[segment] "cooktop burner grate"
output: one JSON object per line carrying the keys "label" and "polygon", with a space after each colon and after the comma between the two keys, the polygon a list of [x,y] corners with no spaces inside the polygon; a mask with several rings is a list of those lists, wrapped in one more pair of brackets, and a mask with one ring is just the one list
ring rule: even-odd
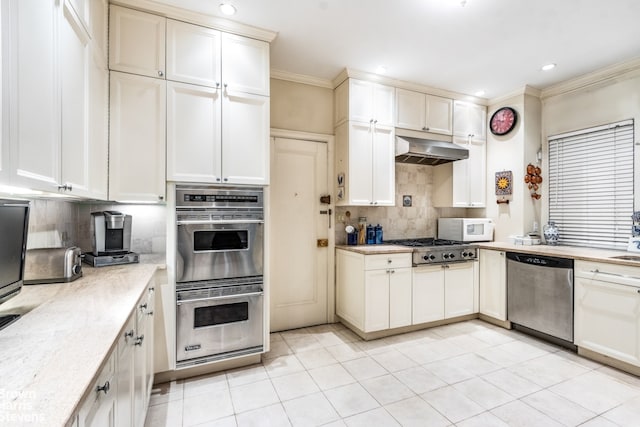
{"label": "cooktop burner grate", "polygon": [[437,239],[430,237],[424,238],[406,239],[388,240],[384,243],[395,245],[399,245],[413,247],[427,247],[438,246],[459,245],[464,243],[462,242],[453,240]]}

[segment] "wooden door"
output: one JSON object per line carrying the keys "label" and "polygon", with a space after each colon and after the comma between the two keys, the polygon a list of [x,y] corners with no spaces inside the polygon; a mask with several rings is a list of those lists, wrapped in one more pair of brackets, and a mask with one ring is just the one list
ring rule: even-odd
{"label": "wooden door", "polygon": [[326,323],[328,318],[327,296],[328,292],[328,265],[329,247],[318,247],[318,239],[327,239],[334,230],[329,229],[329,217],[319,210],[327,210],[329,206],[320,203],[320,196],[329,194],[327,167],[327,144],[310,141],[275,138],[271,145],[272,170],[270,200],[270,284],[271,330],[276,331]]}

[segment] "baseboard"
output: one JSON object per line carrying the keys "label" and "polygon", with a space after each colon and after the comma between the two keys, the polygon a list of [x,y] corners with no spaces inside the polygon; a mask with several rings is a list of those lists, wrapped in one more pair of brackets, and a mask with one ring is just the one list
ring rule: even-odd
{"label": "baseboard", "polygon": [[245,356],[223,361],[215,362],[182,369],[156,373],[154,379],[154,384],[159,384],[171,381],[189,378],[235,368],[261,363],[261,354],[254,354],[256,355]]}

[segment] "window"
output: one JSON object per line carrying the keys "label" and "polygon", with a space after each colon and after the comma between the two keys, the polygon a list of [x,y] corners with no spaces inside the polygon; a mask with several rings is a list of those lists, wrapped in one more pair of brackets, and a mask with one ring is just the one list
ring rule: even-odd
{"label": "window", "polygon": [[549,221],[554,221],[560,230],[559,244],[604,248],[626,249],[628,240],[631,234],[632,216],[634,205],[634,126],[633,119],[621,122],[549,137]]}

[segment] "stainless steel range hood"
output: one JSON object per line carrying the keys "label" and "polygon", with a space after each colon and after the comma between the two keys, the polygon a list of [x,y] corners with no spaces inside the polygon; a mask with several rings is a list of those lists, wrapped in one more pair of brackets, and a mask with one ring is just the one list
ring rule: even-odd
{"label": "stainless steel range hood", "polygon": [[446,136],[430,133],[426,133],[396,129],[396,162],[428,165],[433,166],[469,158],[469,152],[466,148],[451,142],[452,138]]}

